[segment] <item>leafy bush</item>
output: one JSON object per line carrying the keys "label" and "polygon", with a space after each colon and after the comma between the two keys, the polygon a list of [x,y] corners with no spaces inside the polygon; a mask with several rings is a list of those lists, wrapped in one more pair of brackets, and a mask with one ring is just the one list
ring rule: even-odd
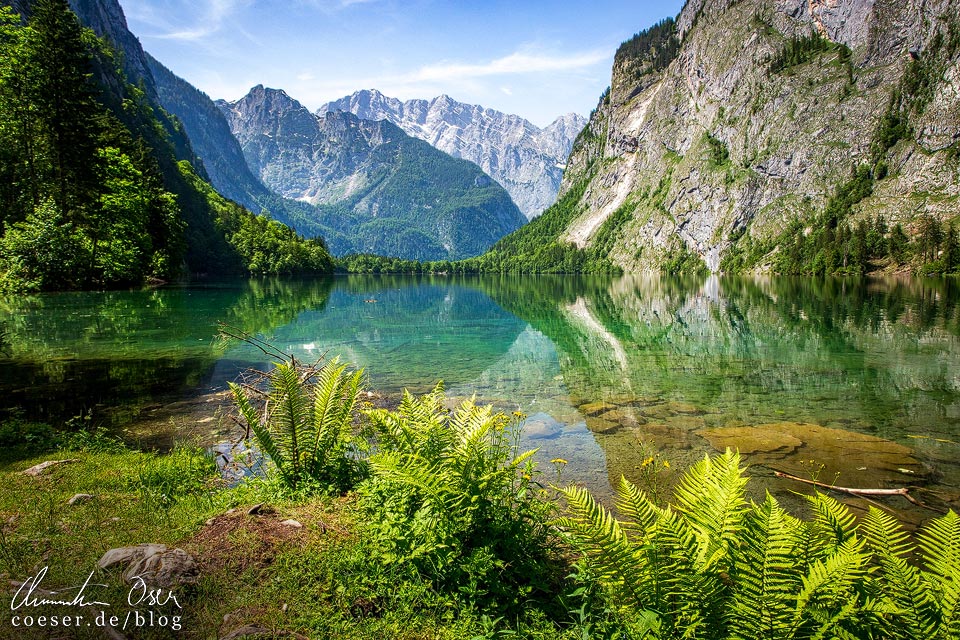
{"label": "leafy bush", "polygon": [[517,423],[505,415],[466,401],[451,413],[445,410],[442,384],[431,393],[417,399],[406,392],[397,411],[375,410],[368,413],[376,437],[377,451],[370,459],[371,477],[361,487],[361,504],[367,513],[384,562],[405,565],[441,589],[460,594],[461,599],[483,610],[491,607],[518,613],[526,602],[548,594],[557,577],[552,567],[551,536],[547,521],[553,511],[535,480],[534,451],[519,452]]}
{"label": "leafy bush", "polygon": [[[623,478],[617,490],[617,511],[627,519],[619,521],[580,487],[564,490],[571,514],[559,523],[590,560],[595,575],[640,637],[665,638],[693,637],[704,638],[955,638],[960,630],[960,518],[952,511],[920,531],[916,548],[895,519],[873,507],[859,527],[848,508],[822,493],[810,497],[813,519],[805,522],[787,514],[770,494],[760,505],[746,502],[739,454],[730,453],[703,460],[689,469],[675,490],[673,507],[658,508],[641,490]],[[919,556],[920,566],[909,564],[913,556]]]}
{"label": "leafy bush", "polygon": [[290,362],[277,363],[274,369],[267,374],[268,391],[261,391],[253,387],[230,383],[236,404],[258,447],[273,463],[283,483],[291,489],[311,488],[338,494],[351,488],[362,473],[362,466],[356,454],[361,441],[351,434],[361,388],[362,370],[349,374],[337,358],[320,367],[301,367],[291,358]]}

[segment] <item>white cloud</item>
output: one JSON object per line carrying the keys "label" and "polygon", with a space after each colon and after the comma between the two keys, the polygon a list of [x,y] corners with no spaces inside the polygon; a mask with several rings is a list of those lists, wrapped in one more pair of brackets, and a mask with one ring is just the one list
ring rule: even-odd
{"label": "white cloud", "polygon": [[607,60],[610,55],[606,52],[593,51],[565,56],[522,52],[518,52],[481,64],[445,63],[424,66],[411,75],[411,80],[430,81],[442,81],[465,78],[533,73],[573,71],[587,68]]}

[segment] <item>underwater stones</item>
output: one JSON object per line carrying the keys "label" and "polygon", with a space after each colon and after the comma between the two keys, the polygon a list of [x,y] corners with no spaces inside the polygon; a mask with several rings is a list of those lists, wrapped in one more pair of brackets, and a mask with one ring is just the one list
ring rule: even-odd
{"label": "underwater stones", "polygon": [[645,424],[648,421],[637,411],[624,406],[624,408],[614,409],[601,414],[597,418],[604,420],[614,422],[626,427],[634,427]]}
{"label": "underwater stones", "polygon": [[667,404],[662,404],[643,408],[643,415],[648,418],[655,420],[665,420],[675,415],[670,409]]}
{"label": "underwater stones", "polygon": [[665,419],[664,422],[667,427],[671,429],[683,431],[694,431],[706,428],[706,422],[702,417],[689,415],[677,415]]}
{"label": "underwater stones", "polygon": [[908,447],[876,436],[814,424],[791,422],[779,422],[747,427],[731,427],[701,430],[696,433],[702,436],[716,449],[721,451],[728,447],[739,449],[749,464],[762,465],[793,475],[806,478],[814,477],[823,482],[863,488],[891,485],[915,484],[926,476],[926,471]]}
{"label": "underwater stones", "polygon": [[705,411],[693,404],[679,401],[671,401],[667,403],[667,407],[672,413],[682,415],[703,415]]}
{"label": "underwater stones", "polygon": [[604,401],[598,401],[582,404],[579,406],[579,410],[583,415],[588,417],[593,416],[597,416],[611,410],[617,409],[617,406]]}
{"label": "underwater stones", "polygon": [[615,432],[622,426],[618,423],[598,417],[587,417],[586,422],[587,428],[594,433],[606,434]]}
{"label": "underwater stones", "polygon": [[524,436],[533,439],[551,439],[559,436],[563,430],[563,425],[548,414],[544,413],[537,413],[527,418],[522,425],[522,431]]}
{"label": "underwater stones", "polygon": [[751,455],[759,453],[778,453],[786,455],[795,451],[804,444],[802,440],[787,433],[756,427],[727,427],[729,428],[703,429],[697,433],[703,437],[718,451],[724,451],[728,448],[734,450],[738,450],[743,455]]}
{"label": "underwater stones", "polygon": [[662,403],[663,399],[657,396],[616,395],[607,398],[608,401],[622,407],[632,407],[641,408]]}

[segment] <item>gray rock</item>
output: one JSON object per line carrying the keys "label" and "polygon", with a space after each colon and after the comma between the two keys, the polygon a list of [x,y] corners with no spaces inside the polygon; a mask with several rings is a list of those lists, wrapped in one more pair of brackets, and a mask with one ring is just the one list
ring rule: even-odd
{"label": "gray rock", "polygon": [[79,459],[66,459],[62,460],[56,460],[46,461],[33,466],[23,471],[22,474],[34,477],[38,477],[44,474],[49,469],[56,466],[65,464],[78,463]]}
{"label": "gray rock", "polygon": [[120,564],[127,564],[122,577],[130,583],[139,577],[149,586],[167,588],[189,584],[195,584],[199,578],[199,570],[193,558],[182,549],[168,549],[166,545],[146,543],[135,546],[111,549],[102,556],[97,566],[104,569]]}
{"label": "gray rock", "polygon": [[[580,143],[572,150],[560,195],[586,183],[579,214],[560,237],[583,248],[592,245],[602,224],[625,206],[633,209],[610,248],[610,258],[629,273],[655,269],[681,250],[694,253],[713,271],[718,271],[732,233],[745,231],[756,240],[775,237],[793,217],[811,218],[860,163],[871,163],[873,137],[909,62],[908,50],[915,50],[922,60],[934,35],[957,10],[956,0],[750,0],[745,2],[689,0],[678,19],[678,32],[683,39],[678,55],[665,69],[638,77],[624,72],[624,65],[613,70],[610,96],[601,100]],[[947,156],[960,137],[960,78],[956,56],[938,79],[924,113],[910,123],[917,139],[900,142],[886,157],[891,172],[853,212],[853,221],[883,213],[889,223],[908,223],[917,212],[952,218],[960,197],[960,178]],[[784,72],[771,72],[770,63],[790,38],[815,31],[852,49],[853,81],[836,51],[825,52]],[[714,160],[711,143],[726,150],[722,160]]]}
{"label": "gray rock", "polygon": [[86,501],[94,498],[94,495],[85,493],[76,494],[68,500],[67,504],[74,505],[82,501]]}
{"label": "gray rock", "polygon": [[290,527],[295,528],[301,528],[304,526],[300,522],[294,519],[288,519],[281,522],[281,525]]}

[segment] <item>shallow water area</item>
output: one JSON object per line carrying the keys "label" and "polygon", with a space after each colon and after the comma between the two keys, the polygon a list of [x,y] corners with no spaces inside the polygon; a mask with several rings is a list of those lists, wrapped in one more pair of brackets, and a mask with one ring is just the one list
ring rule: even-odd
{"label": "shallow water area", "polygon": [[[52,294],[4,299],[0,304],[3,335],[0,381],[7,411],[17,407],[27,417],[57,422],[84,413],[142,443],[160,446],[187,436],[211,445],[239,437],[228,415],[227,384],[248,369],[269,367],[270,358],[249,344],[218,339],[218,321],[258,337],[305,361],[336,356],[364,368],[380,401],[389,405],[405,389],[422,394],[442,379],[452,403],[467,398],[527,415],[521,447],[538,447],[544,482],[581,482],[606,497],[621,474],[654,490],[666,490],[680,469],[709,452],[736,446],[750,466],[755,497],[768,489],[784,502],[796,505],[795,491],[810,491],[804,484],[772,476],[775,471],[861,489],[917,485],[932,505],[956,505],[960,484],[960,298],[955,279],[825,280],[787,278],[547,277],[342,276],[308,280],[248,280],[125,292]],[[918,521],[934,515],[894,497],[883,502]]]}

